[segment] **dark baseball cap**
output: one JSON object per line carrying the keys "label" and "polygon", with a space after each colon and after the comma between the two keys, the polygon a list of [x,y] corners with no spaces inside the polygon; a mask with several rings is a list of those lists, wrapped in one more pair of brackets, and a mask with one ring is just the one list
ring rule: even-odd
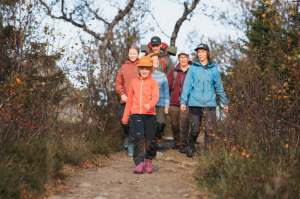
{"label": "dark baseball cap", "polygon": [[195,50],[196,51],[199,49],[203,49],[209,51],[209,47],[205,44],[199,44]]}
{"label": "dark baseball cap", "polygon": [[161,44],[161,39],[159,37],[155,36],[151,38],[151,45],[157,45]]}

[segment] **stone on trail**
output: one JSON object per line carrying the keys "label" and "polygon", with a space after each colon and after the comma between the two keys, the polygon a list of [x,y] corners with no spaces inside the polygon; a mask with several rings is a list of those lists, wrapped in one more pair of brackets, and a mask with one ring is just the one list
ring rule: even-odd
{"label": "stone on trail", "polygon": [[88,183],[83,183],[79,185],[79,187],[83,188],[87,188],[92,186]]}
{"label": "stone on trail", "polygon": [[186,167],[192,167],[196,165],[198,163],[194,162],[191,163],[187,162],[182,162],[182,165]]}
{"label": "stone on trail", "polygon": [[183,197],[189,197],[189,196],[188,192],[187,194],[184,194]]}
{"label": "stone on trail", "polygon": [[166,160],[164,161],[170,161],[171,162],[178,163],[178,161],[173,157],[168,157],[164,159]]}
{"label": "stone on trail", "polygon": [[179,194],[191,191],[191,189],[180,189],[179,191],[178,189],[178,194]]}
{"label": "stone on trail", "polygon": [[166,157],[165,157],[164,153],[160,152],[157,152],[156,158],[159,160],[165,160]]}
{"label": "stone on trail", "polygon": [[59,196],[55,195],[48,198],[49,199],[63,199]]}
{"label": "stone on trail", "polygon": [[185,169],[189,169],[188,168],[182,165],[178,165],[178,167],[177,165],[175,169],[181,170]]}
{"label": "stone on trail", "polygon": [[105,197],[97,196],[93,199],[108,199]]}

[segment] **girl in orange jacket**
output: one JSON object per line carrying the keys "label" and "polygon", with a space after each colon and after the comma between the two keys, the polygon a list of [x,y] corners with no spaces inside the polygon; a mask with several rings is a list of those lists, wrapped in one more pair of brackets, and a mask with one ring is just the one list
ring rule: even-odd
{"label": "girl in orange jacket", "polygon": [[149,57],[143,57],[139,59],[138,65],[138,78],[132,80],[129,90],[127,100],[126,106],[122,122],[127,125],[130,116],[132,131],[135,137],[134,144],[134,150],[133,159],[136,166],[134,173],[141,174],[144,170],[148,173],[152,173],[152,161],[156,156],[156,143],[155,136],[156,114],[155,106],[159,100],[159,88],[158,83],[155,79],[151,77],[151,73],[153,73],[153,60]]}
{"label": "girl in orange jacket", "polygon": [[126,64],[122,65],[118,73],[115,83],[115,89],[117,93],[121,98],[121,104],[120,115],[121,125],[126,136],[124,143],[124,147],[128,149],[128,156],[131,157],[133,156],[133,145],[132,143],[134,138],[133,137],[130,132],[130,125],[128,124],[123,124],[122,121],[123,116],[126,105],[128,93],[130,86],[131,81],[137,77],[137,67],[139,54],[140,50],[138,46],[133,44],[130,48],[128,54],[128,60],[124,63]]}

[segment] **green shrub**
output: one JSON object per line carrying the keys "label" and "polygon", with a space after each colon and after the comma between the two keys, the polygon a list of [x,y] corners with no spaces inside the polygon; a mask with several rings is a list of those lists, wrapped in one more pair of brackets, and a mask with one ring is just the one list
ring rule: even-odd
{"label": "green shrub", "polygon": [[[57,177],[62,177],[61,172],[63,165],[67,164],[76,166],[83,162],[93,159],[95,155],[108,156],[110,151],[117,151],[123,149],[123,135],[120,126],[116,126],[113,130],[105,132],[99,132],[96,127],[90,126],[84,135],[78,130],[78,124],[65,124],[65,131],[62,131],[59,135],[49,132],[49,135],[53,134],[53,136],[50,136],[42,141],[38,137],[29,141],[23,141],[16,143],[5,151],[0,158],[0,198],[6,199],[13,198],[22,198],[27,197],[31,198],[39,196],[46,192],[45,184],[51,184],[52,180]],[[5,145],[2,138],[0,138],[0,151],[3,151]]]}
{"label": "green shrub", "polygon": [[215,197],[220,198],[290,198],[300,198],[300,174],[299,159],[300,151],[295,151],[293,154],[292,159],[286,160],[280,155],[271,158],[262,153],[258,157],[254,159],[240,152],[234,151],[228,152],[225,147],[220,146],[218,150],[214,150],[212,153],[203,155],[199,157],[197,167],[193,175],[197,183],[199,190],[203,191],[205,187],[211,192],[216,194]]}
{"label": "green shrub", "polygon": [[0,177],[0,198],[22,198],[22,190],[29,190],[29,195],[33,196],[41,194],[45,192],[45,184],[49,183],[54,174],[58,172],[62,164],[62,163],[57,161],[52,157],[55,152],[54,150],[54,146],[48,142],[42,141],[32,145],[28,145],[24,141],[14,145],[1,157],[0,170],[1,168]]}

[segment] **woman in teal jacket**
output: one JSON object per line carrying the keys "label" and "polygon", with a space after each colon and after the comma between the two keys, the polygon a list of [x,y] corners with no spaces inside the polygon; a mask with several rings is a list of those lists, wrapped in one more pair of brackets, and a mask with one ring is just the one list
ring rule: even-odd
{"label": "woman in teal jacket", "polygon": [[216,117],[216,112],[215,112],[217,104],[216,101],[216,94],[219,96],[224,106],[224,112],[228,112],[228,101],[225,94],[220,74],[218,70],[210,59],[210,54],[208,46],[204,44],[199,44],[195,50],[197,53],[198,60],[191,66],[187,74],[185,79],[182,93],[180,102],[182,111],[185,111],[187,103],[190,111],[191,125],[191,131],[189,135],[189,145],[187,148],[187,156],[192,158],[195,151],[195,143],[197,138],[199,134],[202,121],[202,117],[205,116],[205,139],[204,137],[205,145],[205,150],[209,149],[210,141],[210,135],[208,135],[212,133],[212,122]]}

